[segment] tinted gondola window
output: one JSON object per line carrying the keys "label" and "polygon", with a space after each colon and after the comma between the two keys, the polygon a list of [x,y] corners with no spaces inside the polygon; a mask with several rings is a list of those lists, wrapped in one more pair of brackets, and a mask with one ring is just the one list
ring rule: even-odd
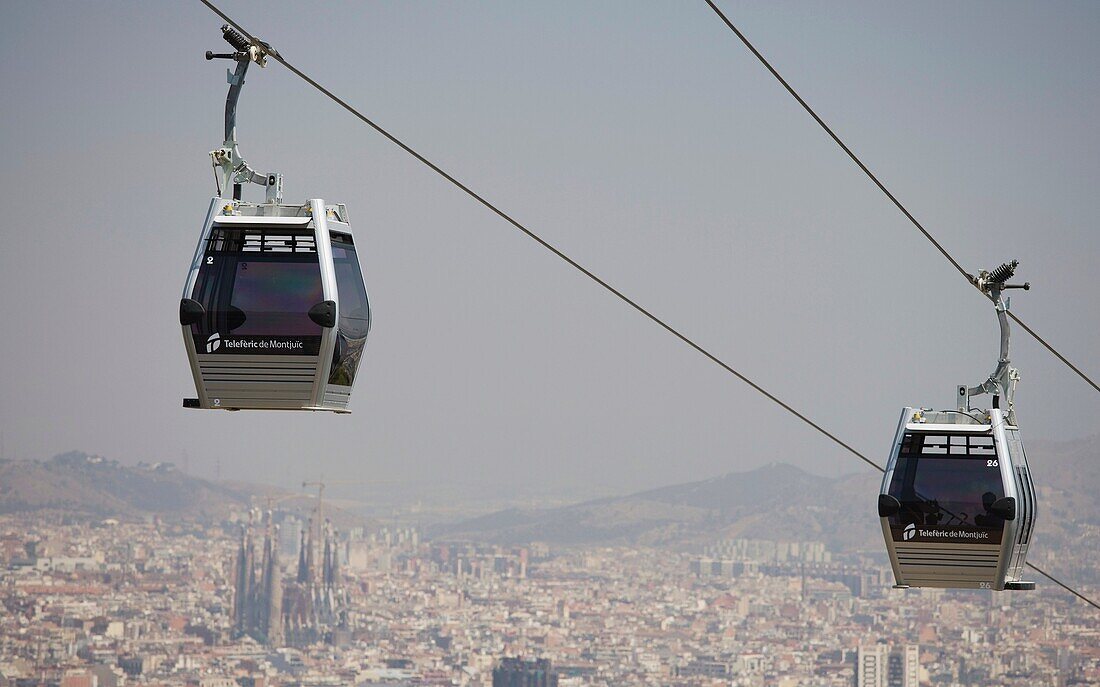
{"label": "tinted gondola window", "polygon": [[317,263],[267,259],[261,260],[240,259],[236,265],[231,305],[247,314],[244,323],[232,332],[239,335],[258,334],[300,335],[317,333],[317,325],[310,320],[307,313],[312,306],[324,300]]}
{"label": "tinted gondola window", "polygon": [[908,432],[904,437],[888,492],[902,504],[901,512],[890,518],[891,526],[902,528],[912,525],[941,532],[954,532],[957,537],[965,539],[967,532],[977,532],[973,538],[993,543],[1000,541],[999,532],[1003,527],[1004,520],[991,512],[991,507],[996,500],[1004,496],[998,457],[992,437],[979,435],[936,435]]}
{"label": "tinted gondola window", "polygon": [[[312,233],[296,233],[278,228],[251,227],[244,229],[215,227],[207,243],[192,296],[205,310],[205,316],[191,327],[198,350],[213,353],[276,354],[317,354],[322,330],[308,315],[310,308],[324,300],[319,264]],[[211,337],[216,333],[219,343],[212,345]]]}
{"label": "tinted gondola window", "polygon": [[347,386],[352,385],[364,348],[371,321],[369,302],[352,236],[333,232],[332,237],[332,254],[339,298],[339,321],[329,383]]}

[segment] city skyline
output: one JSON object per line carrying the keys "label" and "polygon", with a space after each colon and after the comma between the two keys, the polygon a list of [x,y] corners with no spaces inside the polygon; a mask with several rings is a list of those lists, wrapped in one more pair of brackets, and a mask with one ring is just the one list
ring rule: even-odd
{"label": "city skyline", "polygon": [[[296,637],[241,632],[242,620],[273,603],[242,590],[241,562],[250,556],[240,532],[274,532],[249,509],[218,522],[97,520],[53,515],[0,515],[0,600],[10,612],[0,617],[0,685],[219,687],[454,685],[461,687],[671,685],[677,687],[953,687],[994,684],[1010,687],[1064,687],[1100,679],[1100,651],[1092,640],[1100,633],[1100,618],[1083,604],[1049,587],[1026,593],[892,589],[890,568],[863,555],[832,551],[817,541],[777,543],[743,539],[718,542],[711,551],[727,558],[708,567],[690,554],[642,546],[516,546],[424,541],[414,529],[352,530],[333,536],[331,578],[342,591],[331,619],[315,606],[317,626]],[[308,557],[289,550],[274,556],[288,591],[305,589],[294,573]],[[233,603],[242,595],[265,604],[250,609]],[[292,601],[284,606],[284,618],[295,614]]]}

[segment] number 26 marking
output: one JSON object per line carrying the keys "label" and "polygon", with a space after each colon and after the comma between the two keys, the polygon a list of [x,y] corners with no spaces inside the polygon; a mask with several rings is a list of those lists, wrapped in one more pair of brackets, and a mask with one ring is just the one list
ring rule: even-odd
{"label": "number 26 marking", "polygon": [[987,460],[987,467],[997,467],[1000,465],[999,464],[998,460],[994,459],[991,459]]}

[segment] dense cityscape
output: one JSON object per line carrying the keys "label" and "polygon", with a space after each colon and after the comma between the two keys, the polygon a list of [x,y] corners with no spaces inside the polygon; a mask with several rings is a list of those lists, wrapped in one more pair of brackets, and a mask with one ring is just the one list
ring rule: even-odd
{"label": "dense cityscape", "polygon": [[1027,594],[891,589],[891,571],[869,559],[831,552],[820,542],[719,541],[695,553],[624,547],[493,546],[471,542],[426,541],[415,527],[394,526],[340,531],[319,517],[253,508],[216,522],[98,519],[55,512],[0,516],[0,686],[114,687],[120,685],[219,687],[290,685],[648,685],[786,687],[1007,685],[1060,687],[1100,684],[1100,615],[1049,585]]}

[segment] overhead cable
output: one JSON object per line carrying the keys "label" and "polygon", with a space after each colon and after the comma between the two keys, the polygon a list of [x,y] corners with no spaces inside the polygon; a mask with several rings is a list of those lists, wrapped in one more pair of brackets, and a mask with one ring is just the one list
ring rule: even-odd
{"label": "overhead cable", "polygon": [[[843,441],[736,369],[588,269],[540,236],[415,150],[287,61],[283,56],[276,52],[271,52],[269,56],[282,64],[288,69],[416,159],[568,264],[695,350],[843,448],[867,463],[877,468],[876,464],[850,445]],[[253,40],[252,35],[208,0],[199,0],[235,28]]]}
{"label": "overhead cable", "polygon": [[[442,177],[559,258],[714,363],[752,388],[789,413],[853,455],[880,472],[885,472],[883,467],[736,369],[585,267],[415,150],[287,61],[278,51],[270,50],[267,55],[277,61],[293,73]],[[226,22],[249,38],[255,44],[259,42],[252,34],[222,11],[209,0],[199,0]],[[1039,569],[1035,568],[1040,573],[1069,590],[1099,610],[1099,605]]]}
{"label": "overhead cable", "polygon": [[[970,274],[916,218],[878,178],[772,65],[763,55],[731,21],[712,0],[704,0],[724,23],[799,104],[913,225],[958,272],[973,286],[982,292],[974,275]],[[1095,381],[1013,313],[1009,311],[1008,316],[1044,347],[1099,393],[1100,387]]]}

